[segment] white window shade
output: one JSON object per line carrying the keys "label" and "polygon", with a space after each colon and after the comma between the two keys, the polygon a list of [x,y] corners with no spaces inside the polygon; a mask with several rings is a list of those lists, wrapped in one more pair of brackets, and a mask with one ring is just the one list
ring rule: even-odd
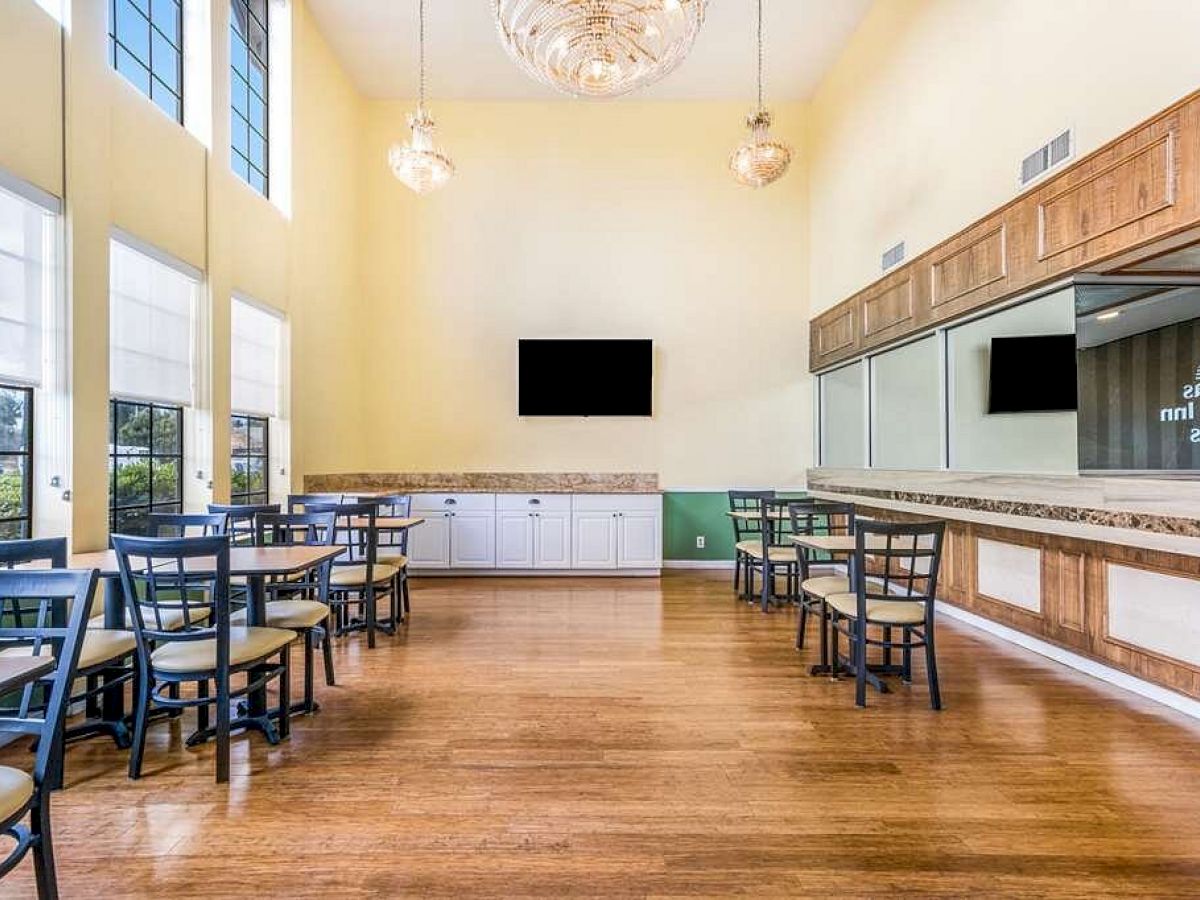
{"label": "white window shade", "polygon": [[234,412],[275,417],[279,416],[281,321],[277,316],[243,300],[235,298],[232,303],[231,324],[232,343],[231,350],[231,405]]}
{"label": "white window shade", "polygon": [[198,283],[180,271],[114,240],[110,245],[110,394],[119,397],[190,406],[192,400],[192,318]]}
{"label": "white window shade", "polygon": [[53,267],[52,229],[49,215],[43,208],[0,189],[0,379],[34,385],[40,382],[42,363],[42,312],[51,287]]}

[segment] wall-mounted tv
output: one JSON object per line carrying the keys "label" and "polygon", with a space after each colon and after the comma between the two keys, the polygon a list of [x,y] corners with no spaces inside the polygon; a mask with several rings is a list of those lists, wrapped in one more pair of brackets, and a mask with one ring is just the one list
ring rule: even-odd
{"label": "wall-mounted tv", "polygon": [[1046,335],[992,338],[990,348],[988,414],[1066,411],[1074,411],[1078,408],[1077,387],[1076,344],[1075,334]]}
{"label": "wall-mounted tv", "polygon": [[556,416],[652,416],[653,342],[648,339],[619,340],[615,339],[521,339],[518,343],[518,415],[533,417]]}

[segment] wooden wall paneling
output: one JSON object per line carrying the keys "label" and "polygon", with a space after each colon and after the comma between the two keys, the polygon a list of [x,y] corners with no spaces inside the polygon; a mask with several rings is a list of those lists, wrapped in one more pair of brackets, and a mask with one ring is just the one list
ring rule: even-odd
{"label": "wooden wall paneling", "polygon": [[857,355],[861,347],[860,302],[842,303],[813,320],[810,332],[810,363],[812,368],[824,367],[844,359],[850,359]]}
{"label": "wooden wall paneling", "polygon": [[943,244],[931,254],[929,277],[930,318],[934,320],[949,318],[1003,293],[1007,289],[1010,268],[1009,257],[1010,252],[1009,225],[1001,216],[999,221],[990,219]]}
{"label": "wooden wall paneling", "polygon": [[925,303],[917,296],[924,293],[919,276],[920,267],[908,266],[882,279],[861,295],[862,322],[862,345],[865,350],[916,330],[928,322]]}

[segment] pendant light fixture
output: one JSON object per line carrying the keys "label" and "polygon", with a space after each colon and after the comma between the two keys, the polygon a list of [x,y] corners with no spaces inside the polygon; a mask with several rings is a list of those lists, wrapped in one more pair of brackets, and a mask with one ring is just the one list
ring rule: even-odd
{"label": "pendant light fixture", "polygon": [[739,183],[756,188],[771,184],[785,175],[792,159],[792,150],[787,144],[771,137],[769,131],[772,121],[771,115],[764,107],[764,87],[763,0],[757,0],[757,22],[758,72],[757,77],[758,91],[756,112],[745,119],[750,135],[735,149],[730,158],[730,169]]}
{"label": "pendant light fixture", "polygon": [[425,108],[426,73],[425,58],[425,0],[419,0],[419,97],[416,111],[408,115],[407,120],[411,135],[408,143],[393,145],[389,151],[389,165],[395,177],[420,196],[440,188],[455,174],[454,164],[449,158],[434,142],[435,125]]}
{"label": "pendant light fixture", "polygon": [[622,95],[657,81],[676,68],[689,53],[702,26],[708,0],[493,0],[496,24],[505,48],[524,70],[537,79],[567,93],[583,98],[604,98]]}

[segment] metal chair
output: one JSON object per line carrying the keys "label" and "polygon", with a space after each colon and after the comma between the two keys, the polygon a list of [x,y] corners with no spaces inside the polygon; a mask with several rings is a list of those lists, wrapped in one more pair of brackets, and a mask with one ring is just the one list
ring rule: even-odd
{"label": "metal chair", "polygon": [[[738,594],[741,575],[745,573],[745,591],[739,595],[745,599],[751,599],[754,592],[750,552],[756,549],[761,551],[760,530],[757,523],[738,516],[731,516],[735,545],[734,592]],[[748,490],[728,490],[728,496],[730,513],[755,513],[759,511],[760,500],[776,498],[775,490],[758,491]]]}
{"label": "metal chair", "polygon": [[[821,664],[827,665],[826,597],[831,594],[850,591],[848,563],[839,564],[832,555],[801,549],[799,555],[800,577],[799,592],[800,614],[797,626],[796,648],[803,649],[807,620],[810,614],[817,615],[821,623]],[[854,535],[856,515],[854,504],[807,500],[788,503],[788,508],[793,534],[837,536]]]}
{"label": "metal chair", "polygon": [[213,513],[167,513],[153,512],[148,515],[148,535],[156,537],[183,537],[224,535],[227,531],[228,520],[226,515]]}
{"label": "metal chair", "polygon": [[[290,734],[289,646],[295,635],[292,631],[266,627],[231,627],[229,601],[229,541],[227,535],[189,538],[137,538],[117,535],[112,537],[128,608],[137,640],[139,673],[133,745],[129,766],[130,778],[140,778],[146,730],[152,704],[170,709],[196,708],[200,727],[188,740],[189,747],[215,736],[217,745],[216,778],[219,784],[229,781],[231,730],[235,727],[257,728],[274,741]],[[264,688],[272,680],[279,681],[278,738],[269,717],[230,720],[230,701]],[[183,683],[196,683],[196,698],[179,697],[177,687]],[[246,687],[232,689],[232,676],[246,674]],[[216,704],[216,728],[209,728],[209,706]],[[215,683],[216,698],[210,696],[209,683]],[[167,627],[179,617],[178,628]]]}
{"label": "metal chair", "polygon": [[[377,630],[394,633],[395,619],[380,621],[377,617],[378,600],[385,595],[394,598],[394,584],[399,569],[377,561],[378,536],[376,503],[371,503],[309,504],[307,510],[313,512],[335,512],[336,520],[334,543],[343,547],[343,554],[334,560],[330,578],[330,602],[335,611],[338,635],[361,630],[366,630],[369,648],[375,647]],[[359,606],[359,618],[351,618],[350,606]]]}
{"label": "metal chair", "polygon": [[279,514],[281,504],[224,504],[210,503],[207,507],[208,514],[225,514],[227,521],[225,532],[229,534],[233,545],[254,545],[256,536],[254,520],[258,514]]}
{"label": "metal chair", "polygon": [[[410,610],[410,594],[408,580],[408,561],[407,550],[409,533],[407,529],[399,532],[380,529],[379,534],[377,561],[383,564],[395,566],[398,570],[394,586],[392,618],[400,622],[407,621]],[[379,517],[406,518],[411,517],[411,496],[403,494],[368,497],[359,497],[355,500],[361,503],[368,502],[375,503]]]}
{"label": "metal chair", "polygon": [[758,500],[758,517],[755,524],[759,531],[759,540],[745,545],[750,578],[756,566],[760,571],[762,579],[760,598],[762,611],[767,612],[771,603],[777,598],[775,592],[775,577],[781,569],[786,579],[785,597],[790,600],[797,596],[797,591],[800,560],[798,549],[790,540],[790,525],[784,529],[784,510],[791,501],[786,499],[763,497]]}
{"label": "metal chair", "polygon": [[[897,674],[907,683],[911,682],[911,651],[924,648],[931,706],[935,711],[942,708],[937,671],[934,638],[935,599],[945,526],[941,521],[912,524],[873,522],[858,522],[851,578],[854,587],[851,592],[831,595],[826,600],[830,613],[830,625],[833,642],[832,664],[834,677],[844,667],[856,677],[856,705],[866,706],[866,684],[870,683],[883,693],[888,689],[879,676]],[[882,648],[883,664],[869,666],[866,655],[869,647]],[[845,634],[851,644],[849,660],[839,657],[838,634]],[[898,648],[903,656],[899,667],[892,664],[892,652]],[[867,636],[870,625],[882,631],[879,639]],[[899,642],[892,639],[893,628],[901,631]],[[872,565],[871,576],[866,578],[868,559]]]}
{"label": "metal chair", "polygon": [[291,513],[306,512],[309,505],[316,504],[325,505],[342,503],[343,495],[339,493],[302,493],[300,494],[289,494],[287,498],[287,511]]}
{"label": "metal chair", "polygon": [[[0,645],[21,649],[24,654],[51,657],[58,662],[52,674],[42,679],[49,689],[39,717],[31,712],[25,701],[15,715],[0,712],[0,733],[33,736],[37,743],[32,774],[16,768],[0,767],[0,832],[16,840],[16,845],[0,863],[0,878],[9,873],[29,852],[33,853],[37,894],[40,900],[53,900],[58,897],[51,824],[49,796],[60,778],[63,750],[63,727],[84,638],[86,617],[93,600],[98,579],[96,571],[40,570],[0,570],[0,601],[21,611],[21,619],[32,619],[31,623],[9,622],[0,623]],[[22,822],[28,813],[29,825]]]}

